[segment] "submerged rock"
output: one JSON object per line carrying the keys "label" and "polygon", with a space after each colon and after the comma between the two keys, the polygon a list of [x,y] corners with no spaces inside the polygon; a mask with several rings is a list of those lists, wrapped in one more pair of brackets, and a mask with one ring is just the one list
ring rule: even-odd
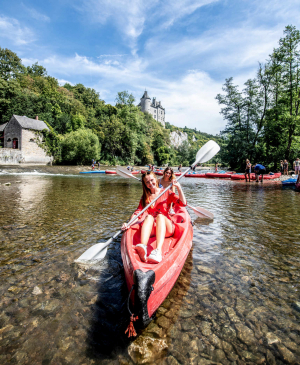
{"label": "submerged rock", "polygon": [[283,344],[277,343],[276,344],[277,349],[284,361],[288,363],[289,364],[295,364],[296,362],[296,360],[294,354],[286,348]]}
{"label": "submerged rock", "polygon": [[131,358],[135,363],[144,364],[154,361],[162,356],[164,351],[168,348],[166,339],[156,339],[149,337],[144,336],[140,336],[133,342],[131,344],[128,348],[128,353]]}
{"label": "submerged rock", "polygon": [[281,342],[279,338],[273,333],[272,332],[268,332],[266,335],[266,339],[269,346],[270,345],[276,343]]}
{"label": "submerged rock", "polygon": [[39,295],[43,293],[41,289],[37,286],[35,286],[32,292],[33,295]]}

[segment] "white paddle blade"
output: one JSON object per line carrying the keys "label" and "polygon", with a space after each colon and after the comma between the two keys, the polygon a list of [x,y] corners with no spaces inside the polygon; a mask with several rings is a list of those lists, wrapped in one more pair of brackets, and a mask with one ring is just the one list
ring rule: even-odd
{"label": "white paddle blade", "polygon": [[136,179],[140,181],[140,179],[132,175],[130,172],[122,170],[119,168],[116,169],[117,174],[123,177],[128,178],[132,178]]}
{"label": "white paddle blade", "polygon": [[106,254],[107,250],[107,246],[111,243],[113,239],[111,237],[107,242],[103,242],[96,244],[92,246],[82,254],[79,258],[74,261],[77,263],[86,263],[91,260],[94,261],[100,260],[104,258]]}
{"label": "white paddle blade", "polygon": [[193,207],[187,204],[188,207],[192,209],[197,216],[201,218],[205,218],[214,219],[214,214],[205,209],[200,207]]}
{"label": "white paddle blade", "polygon": [[196,156],[196,160],[194,164],[193,165],[197,164],[198,163],[203,163],[208,161],[218,153],[220,149],[220,147],[215,141],[211,140],[201,147]]}
{"label": "white paddle blade", "polygon": [[118,175],[123,177],[126,178],[130,178],[133,177],[131,178],[135,177],[130,173],[124,171],[119,168],[117,168],[116,171]]}

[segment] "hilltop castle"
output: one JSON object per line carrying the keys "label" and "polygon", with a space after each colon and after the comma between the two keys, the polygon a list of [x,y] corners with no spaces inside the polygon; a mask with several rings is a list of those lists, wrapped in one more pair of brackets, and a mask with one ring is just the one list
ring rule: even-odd
{"label": "hilltop castle", "polygon": [[151,104],[151,99],[148,95],[147,91],[145,91],[138,106],[139,106],[142,112],[147,112],[151,114],[155,120],[159,121],[165,128],[165,110],[161,105],[161,101],[157,102],[155,97],[152,99],[152,103]]}

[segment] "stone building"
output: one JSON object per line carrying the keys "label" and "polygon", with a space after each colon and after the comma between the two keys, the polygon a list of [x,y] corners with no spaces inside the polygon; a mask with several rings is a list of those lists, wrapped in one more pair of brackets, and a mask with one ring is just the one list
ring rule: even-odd
{"label": "stone building", "polygon": [[151,103],[151,99],[148,95],[147,91],[145,91],[138,106],[139,106],[142,112],[147,112],[151,114],[155,120],[159,121],[165,128],[165,110],[162,106],[160,101],[158,102],[157,103],[156,98],[153,98]]}
{"label": "stone building", "polygon": [[28,163],[47,164],[52,162],[52,156],[48,156],[43,145],[43,140],[42,135],[40,132],[45,129],[49,130],[47,125],[36,117],[36,119],[27,118],[26,116],[21,116],[13,115],[11,119],[7,123],[0,125],[0,149],[0,163]]}

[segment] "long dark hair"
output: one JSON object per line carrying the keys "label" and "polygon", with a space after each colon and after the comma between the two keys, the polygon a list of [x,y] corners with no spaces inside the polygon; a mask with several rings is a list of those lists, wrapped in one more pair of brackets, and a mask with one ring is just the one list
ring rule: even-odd
{"label": "long dark hair", "polygon": [[147,171],[146,173],[142,174],[142,184],[143,190],[142,201],[142,205],[144,209],[150,202],[150,200],[151,190],[146,186],[145,181],[144,182],[146,176],[151,175],[155,178],[156,182],[156,186],[158,187],[158,181],[156,177],[156,176],[153,171]]}
{"label": "long dark hair", "polygon": [[170,175],[169,181],[171,181],[175,179],[175,177],[173,169],[171,167],[167,167],[167,169],[166,167],[163,173],[163,177],[164,177],[166,172],[170,171],[171,173],[171,177]]}

